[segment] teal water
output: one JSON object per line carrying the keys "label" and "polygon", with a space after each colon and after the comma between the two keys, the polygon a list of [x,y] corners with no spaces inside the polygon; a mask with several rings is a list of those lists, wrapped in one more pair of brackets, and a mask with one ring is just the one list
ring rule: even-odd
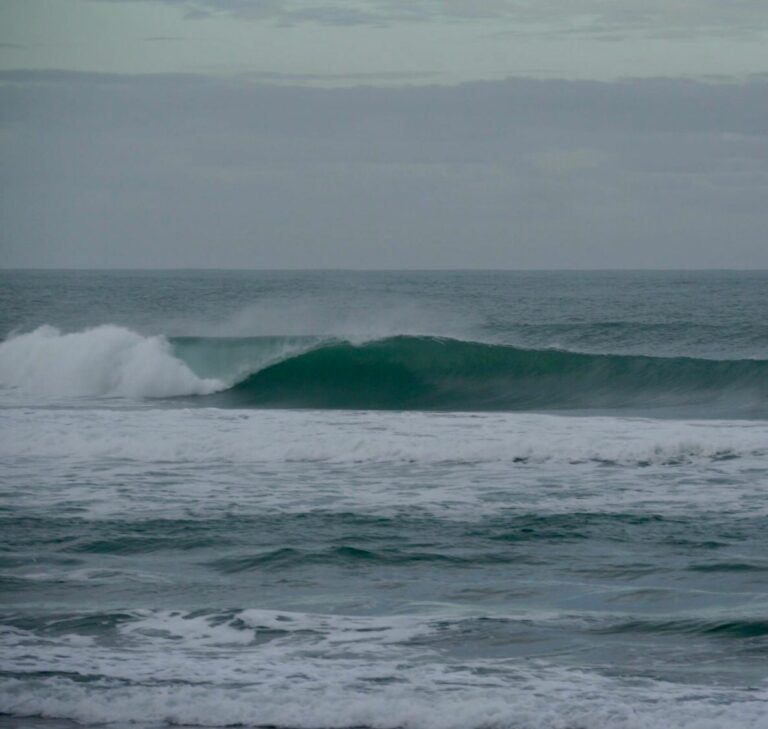
{"label": "teal water", "polygon": [[[532,349],[443,338],[403,336],[370,341],[364,344],[334,341],[315,344],[267,363],[237,381],[223,394],[208,401],[223,405],[250,406],[379,409],[489,410],[574,409],[669,408],[710,407],[710,414],[742,411],[754,416],[768,414],[768,360],[727,360],[576,353],[557,349]],[[198,347],[207,351],[218,348],[217,342],[197,340]]]}
{"label": "teal water", "polygon": [[0,704],[0,721],[9,726],[131,725],[430,728],[761,727],[768,725],[768,324],[768,274],[723,272],[531,273],[439,272],[5,272],[0,275]]}

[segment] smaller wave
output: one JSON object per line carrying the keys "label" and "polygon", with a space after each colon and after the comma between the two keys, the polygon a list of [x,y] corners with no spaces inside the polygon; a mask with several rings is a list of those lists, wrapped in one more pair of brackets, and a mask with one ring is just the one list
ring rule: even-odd
{"label": "smaller wave", "polygon": [[476,567],[483,564],[503,564],[519,560],[519,556],[511,557],[507,554],[499,553],[458,555],[439,552],[409,551],[404,549],[388,548],[373,550],[350,546],[342,546],[329,549],[313,551],[284,547],[253,555],[226,557],[209,562],[205,565],[226,574],[246,572],[256,570],[272,569],[283,571],[289,568],[323,564],[348,565],[358,563],[367,563],[379,565],[401,565],[406,566],[427,563],[444,566],[467,567]]}
{"label": "smaller wave", "polygon": [[[44,717],[73,720],[85,724],[274,727],[301,729],[335,728],[420,729],[599,729],[663,727],[667,729],[756,729],[764,725],[767,696],[763,687],[741,688],[707,683],[669,682],[643,675],[609,676],[595,670],[560,667],[540,661],[461,657],[446,660],[445,647],[485,638],[516,643],[531,630],[529,615],[513,620],[447,616],[361,616],[323,615],[238,609],[206,612],[136,610],[123,613],[46,616],[37,623],[4,618],[0,664],[0,711],[11,717]],[[764,626],[747,621],[742,625],[693,623],[676,626],[697,633],[746,637],[754,630],[763,636]],[[649,626],[665,636],[670,626]]]}
{"label": "smaller wave", "polygon": [[723,639],[737,639],[741,640],[764,639],[768,636],[768,620],[747,617],[740,619],[698,619],[692,618],[670,619],[644,619],[630,620],[593,629],[593,633],[614,634],[626,634],[639,633],[679,635],[689,636],[693,635],[717,637]]}
{"label": "smaller wave", "polygon": [[31,332],[14,336],[0,344],[0,386],[29,393],[63,397],[108,396],[139,398],[211,394],[226,387],[219,379],[199,377],[182,361],[173,355],[170,343],[163,336],[145,336],[119,326],[105,325],[73,333],[63,333],[52,326],[42,326]]}

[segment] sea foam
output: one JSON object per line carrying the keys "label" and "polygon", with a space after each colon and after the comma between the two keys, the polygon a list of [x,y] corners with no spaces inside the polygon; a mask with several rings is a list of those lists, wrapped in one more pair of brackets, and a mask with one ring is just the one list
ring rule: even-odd
{"label": "sea foam", "polygon": [[186,364],[173,356],[169,342],[162,336],[145,336],[116,325],[103,325],[73,333],[63,333],[52,326],[42,326],[29,333],[20,334],[0,343],[0,386],[17,389],[27,393],[64,397],[81,396],[166,397],[210,393],[225,387],[219,380],[198,377]]}
{"label": "sea foam", "polygon": [[[334,655],[314,656],[292,637],[275,637],[268,643],[239,644],[207,650],[198,641],[199,618],[178,632],[184,615],[152,617],[133,626],[133,649],[117,657],[109,647],[71,645],[59,638],[54,645],[26,646],[25,681],[11,677],[0,680],[0,709],[15,715],[72,719],[86,724],[119,723],[147,725],[289,727],[300,729],[368,727],[379,729],[618,729],[759,729],[768,713],[768,698],[764,689],[744,690],[707,686],[684,686],[648,679],[621,680],[590,671],[553,667],[537,662],[463,661],[446,667],[423,655],[418,663],[407,665],[402,654],[409,655],[407,640],[389,647],[378,644],[376,630],[344,638],[344,630],[331,630],[325,642],[332,646],[342,639]],[[207,638],[228,637],[234,628],[208,627]],[[157,627],[172,628],[173,642],[158,636]],[[82,671],[85,660],[99,678]],[[170,644],[157,651],[158,639]],[[34,674],[39,665],[47,670]],[[148,631],[143,641],[141,627]]]}
{"label": "sea foam", "polygon": [[325,462],[343,464],[390,463],[438,464],[443,463],[496,463],[514,465],[551,463],[641,466],[717,462],[723,464],[738,458],[763,458],[768,450],[768,425],[762,421],[664,420],[637,418],[581,417],[527,413],[462,413],[265,410],[248,411],[212,408],[170,408],[139,411],[106,409],[42,411],[36,409],[6,408],[0,415],[0,424],[10,435],[0,443],[0,455],[6,458],[23,457],[64,459],[68,462],[106,458],[143,462],[225,463],[233,464]]}

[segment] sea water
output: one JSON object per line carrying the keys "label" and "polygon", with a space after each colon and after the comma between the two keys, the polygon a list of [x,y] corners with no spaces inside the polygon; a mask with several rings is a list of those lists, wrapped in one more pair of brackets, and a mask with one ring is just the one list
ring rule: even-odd
{"label": "sea water", "polygon": [[562,729],[640,728],[759,729],[768,726],[768,273],[724,272],[5,272],[0,278],[0,726],[58,728],[78,723],[137,727],[246,725],[287,728]]}

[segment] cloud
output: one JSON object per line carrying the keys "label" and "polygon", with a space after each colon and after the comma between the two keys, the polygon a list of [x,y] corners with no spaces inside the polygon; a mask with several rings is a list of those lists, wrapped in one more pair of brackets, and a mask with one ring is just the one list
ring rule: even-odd
{"label": "cloud", "polygon": [[5,265],[134,266],[377,267],[768,267],[764,233],[768,226],[768,82],[759,79],[745,84],[705,83],[671,79],[627,80],[611,83],[518,79],[447,86],[328,88],[275,87],[248,79],[216,79],[186,75],[131,76],[43,71],[0,72],[0,125],[8,140],[0,146],[0,211]]}
{"label": "cloud", "polygon": [[360,84],[382,82],[414,82],[437,78],[442,74],[435,72],[360,72],[336,73],[299,73],[268,71],[242,73],[237,77],[241,80],[287,83],[342,82]]}
{"label": "cloud", "polygon": [[[305,0],[151,0],[151,1],[179,7],[183,11],[185,19],[200,20],[222,15],[228,15],[242,20],[259,21],[269,20],[287,26],[305,23],[340,26],[379,25],[402,19],[416,17],[416,13],[407,5],[400,10],[388,3],[382,8],[379,3],[363,1],[359,2],[347,2],[340,0],[325,2],[309,2]],[[96,2],[136,2],[145,0],[92,0]]]}
{"label": "cloud", "polygon": [[[472,0],[322,0],[318,1],[300,0],[151,0],[180,7],[188,18],[197,19],[223,14],[250,20],[271,20],[283,25],[310,23],[344,26],[365,25],[387,25],[395,23],[434,21],[451,22],[494,21],[502,32],[579,34],[618,39],[629,33],[678,38],[691,37],[695,35],[757,37],[768,30],[768,5],[762,0],[643,0],[642,4],[634,0]],[[139,0],[92,0],[99,2],[135,2]]]}
{"label": "cloud", "polygon": [[150,37],[147,37],[143,39],[146,42],[157,42],[164,43],[168,42],[172,43],[189,41],[190,39],[186,37],[180,36],[154,36]]}

